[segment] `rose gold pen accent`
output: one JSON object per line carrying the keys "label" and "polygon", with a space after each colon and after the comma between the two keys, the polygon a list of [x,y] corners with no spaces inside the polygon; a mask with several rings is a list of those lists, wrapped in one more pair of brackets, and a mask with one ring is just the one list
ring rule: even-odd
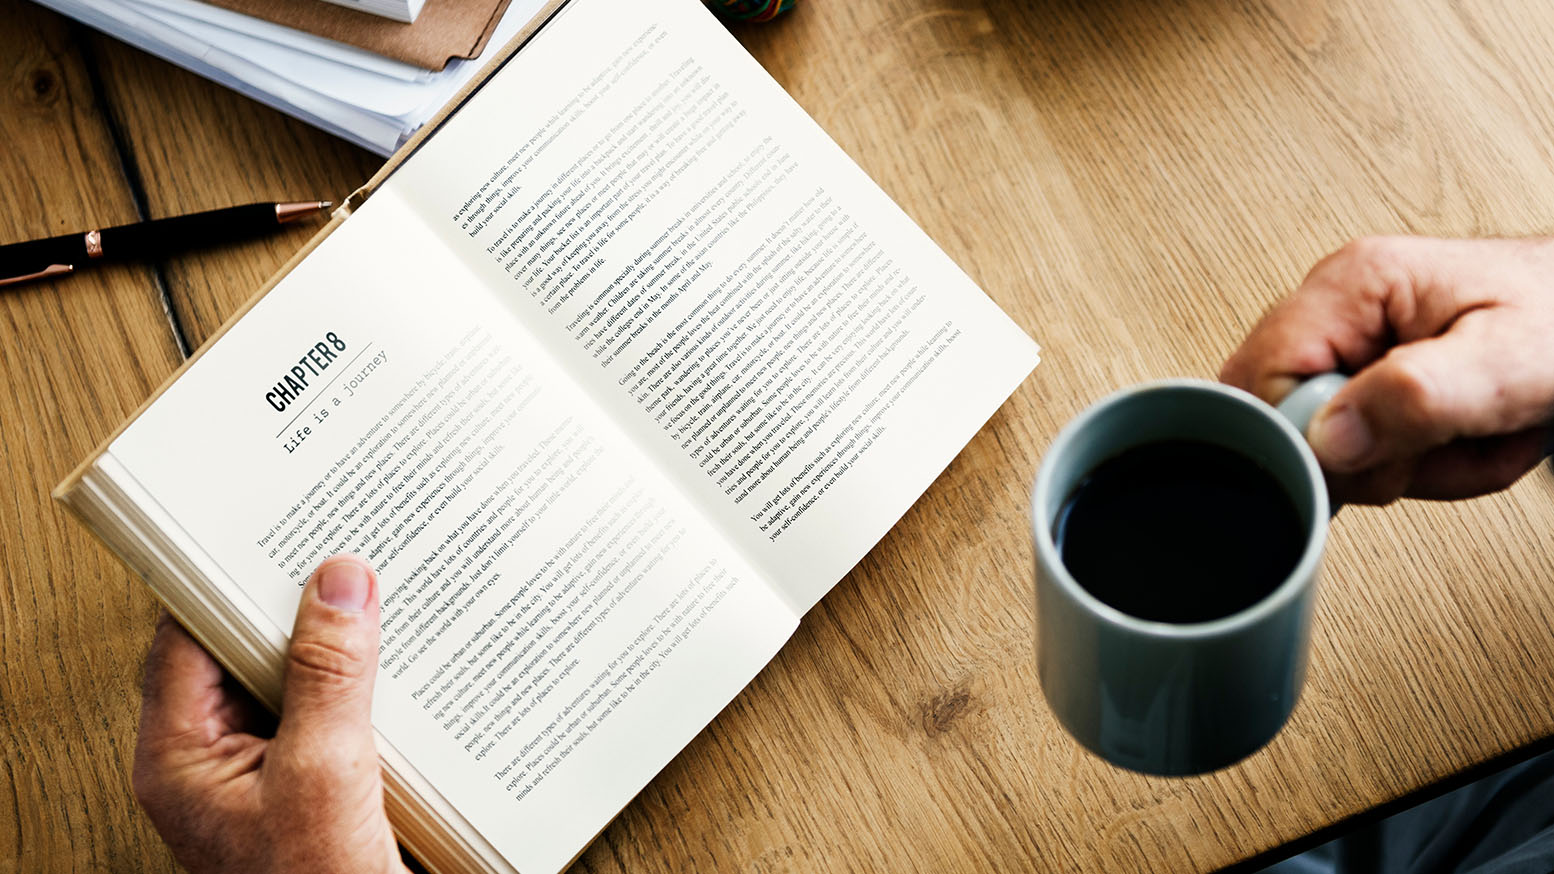
{"label": "rose gold pen accent", "polygon": [[41,279],[50,278],[67,274],[73,272],[73,265],[57,264],[52,264],[40,271],[25,275],[10,277],[0,277],[0,287]]}
{"label": "rose gold pen accent", "polygon": [[93,229],[84,234],[84,240],[85,248],[89,258],[96,259],[103,256],[103,251],[101,243],[101,231]]}
{"label": "rose gold pen accent", "polygon": [[275,209],[277,222],[284,224],[333,207],[333,202],[323,201],[315,202],[277,203]]}

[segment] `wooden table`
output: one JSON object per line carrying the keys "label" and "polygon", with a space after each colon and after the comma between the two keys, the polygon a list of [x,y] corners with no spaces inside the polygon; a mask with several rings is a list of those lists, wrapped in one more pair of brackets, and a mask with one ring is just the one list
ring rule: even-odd
{"label": "wooden table", "polygon": [[[1554,12],[1543,0],[1105,0],[861,0],[805,3],[779,23],[738,32],[753,53],[880,184],[1044,346],[1044,363],[892,533],[813,611],[780,657],[606,831],[577,866],[582,871],[1210,870],[1276,846],[1554,732],[1554,490],[1544,469],[1508,493],[1464,504],[1346,510],[1335,523],[1304,699],[1270,747],[1238,766],[1201,778],[1162,781],[1112,769],[1080,751],[1047,712],[1036,683],[1026,491],[1041,453],[1060,425],[1093,399],[1120,385],[1167,375],[1210,375],[1264,307],[1291,288],[1318,256],[1367,231],[1510,236],[1554,229]],[[48,490],[308,237],[303,230],[150,266],[123,266],[0,294],[0,871],[169,870],[173,862],[131,799],[128,774],[138,707],[139,666],[157,609],[141,585],[48,499]],[[371,174],[375,158],[25,2],[0,0],[0,241],[252,200],[342,196]]]}

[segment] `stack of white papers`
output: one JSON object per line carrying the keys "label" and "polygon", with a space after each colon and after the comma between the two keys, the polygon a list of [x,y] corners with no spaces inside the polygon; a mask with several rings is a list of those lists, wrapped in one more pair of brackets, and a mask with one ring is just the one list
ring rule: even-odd
{"label": "stack of white papers", "polygon": [[326,0],[340,6],[408,23],[414,22],[424,5],[424,0]]}
{"label": "stack of white papers", "polygon": [[494,29],[481,58],[450,61],[443,71],[432,72],[351,46],[193,0],[38,0],[41,4],[304,121],[387,157],[447,102],[468,80],[540,10],[546,0],[513,0]]}

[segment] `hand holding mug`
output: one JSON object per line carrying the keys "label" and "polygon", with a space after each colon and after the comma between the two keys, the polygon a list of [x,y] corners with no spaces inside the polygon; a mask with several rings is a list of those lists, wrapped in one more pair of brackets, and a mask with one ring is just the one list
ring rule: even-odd
{"label": "hand holding mug", "polygon": [[1336,500],[1358,503],[1386,503],[1399,497],[1450,499],[1469,497],[1506,488],[1550,452],[1550,422],[1554,417],[1554,240],[1449,240],[1398,237],[1359,239],[1318,263],[1292,295],[1271,309],[1225,364],[1220,379],[1274,403],[1310,374],[1338,370],[1355,376],[1318,414],[1307,433]]}
{"label": "hand holding mug", "polygon": [[[1127,389],[1099,402],[1066,427],[1046,453],[1034,489],[1039,673],[1049,707],[1075,739],[1115,764],[1156,774],[1191,774],[1225,766],[1256,750],[1279,730],[1295,704],[1303,680],[1312,601],[1331,500],[1383,504],[1402,496],[1437,499],[1468,497],[1506,488],[1550,453],[1554,412],[1554,241],[1367,238],[1350,244],[1317,265],[1294,294],[1271,310],[1224,366],[1221,385],[1183,379]],[[1083,524],[1078,510],[1093,492],[1118,504]],[[1290,500],[1294,511],[1263,514],[1257,504],[1272,494]],[[1242,490],[1218,488],[1216,481],[1257,483],[1270,477],[1274,485]],[[1220,451],[1240,453],[1240,461],[1215,460]]]}

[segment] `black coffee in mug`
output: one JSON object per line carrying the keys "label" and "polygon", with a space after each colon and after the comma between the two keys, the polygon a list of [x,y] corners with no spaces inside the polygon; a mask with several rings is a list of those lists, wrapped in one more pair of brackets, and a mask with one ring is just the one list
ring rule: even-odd
{"label": "black coffee in mug", "polygon": [[1053,525],[1053,539],[1066,569],[1078,584],[1102,602],[1139,619],[1173,623],[1202,623],[1240,612],[1268,595],[1295,570],[1308,539],[1293,500],[1279,482],[1256,462],[1235,450],[1195,440],[1166,440],[1133,447],[1102,462],[1079,483],[1065,501]]}

